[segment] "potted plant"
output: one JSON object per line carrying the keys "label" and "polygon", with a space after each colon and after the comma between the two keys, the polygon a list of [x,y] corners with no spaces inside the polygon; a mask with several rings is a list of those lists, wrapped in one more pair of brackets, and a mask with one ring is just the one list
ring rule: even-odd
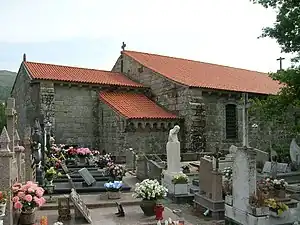
{"label": "potted plant", "polygon": [[112,182],[109,182],[104,184],[104,186],[106,189],[108,194],[108,198],[111,199],[119,199],[120,197],[120,191],[122,187],[123,186],[122,181],[116,181]]}
{"label": "potted plant", "polygon": [[258,190],[257,191],[256,195],[254,192],[250,197],[249,200],[249,204],[251,208],[252,214],[255,216],[264,216],[269,214],[269,209],[266,202],[266,197],[267,195]]}
{"label": "potted plant", "polygon": [[48,184],[49,183],[51,185],[53,185],[53,180],[62,175],[61,173],[56,171],[54,168],[55,167],[49,167],[51,168],[47,170],[45,174],[45,178]]}
{"label": "potted plant", "polygon": [[98,157],[98,161],[96,162],[99,168],[102,169],[108,166],[108,163],[112,162],[111,156],[110,154],[107,154],[103,155],[99,155]]}
{"label": "potted plant", "polygon": [[122,180],[122,176],[123,177],[125,172],[123,167],[121,165],[117,165],[117,164],[112,163],[107,165],[109,165],[109,166],[107,170],[108,170],[108,175],[109,175],[111,180],[113,181],[118,180]]}
{"label": "potted plant", "polygon": [[86,163],[86,158],[91,156],[92,154],[92,153],[89,148],[77,148],[76,150],[78,158],[79,158],[79,162],[81,165],[85,165]]}
{"label": "potted plant", "polygon": [[280,217],[283,213],[284,212],[288,210],[289,209],[287,205],[281,202],[276,201],[274,198],[270,198],[266,200],[266,203],[270,209],[270,215],[274,217]]}
{"label": "potted plant", "polygon": [[4,216],[5,215],[6,207],[7,200],[7,196],[6,192],[0,191],[0,216]]}
{"label": "potted plant", "polygon": [[13,195],[12,199],[14,208],[21,211],[20,218],[19,217],[20,224],[34,224],[35,222],[35,210],[46,202],[44,198],[43,197],[44,193],[44,189],[38,186],[38,184],[31,182],[33,181],[28,181],[26,184],[16,183],[12,186],[12,191]]}
{"label": "potted plant", "polygon": [[155,214],[155,207],[157,203],[158,200],[163,198],[167,195],[167,190],[164,186],[160,185],[158,181],[156,180],[144,179],[141,183],[137,183],[134,192],[133,196],[136,198],[142,198],[142,200],[140,206],[142,210],[146,216],[154,216]]}
{"label": "potted plant", "polygon": [[278,179],[268,178],[266,179],[266,183],[267,185],[269,190],[270,196],[271,197],[285,198],[286,194],[286,188],[288,184],[284,179]]}
{"label": "potted plant", "polygon": [[174,185],[174,189],[173,193],[177,195],[178,194],[187,194],[188,192],[188,183],[189,179],[187,175],[183,173],[181,173],[176,175],[172,177],[172,182]]}
{"label": "potted plant", "polygon": [[223,173],[223,192],[225,195],[225,203],[231,205],[232,205],[233,200],[232,193],[232,169],[231,167],[227,167],[222,171]]}

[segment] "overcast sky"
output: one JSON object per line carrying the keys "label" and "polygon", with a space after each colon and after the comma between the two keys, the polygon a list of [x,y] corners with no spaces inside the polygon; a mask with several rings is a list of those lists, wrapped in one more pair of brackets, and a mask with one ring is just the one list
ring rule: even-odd
{"label": "overcast sky", "polygon": [[[275,60],[282,55],[280,49],[275,40],[265,39],[257,39],[263,27],[272,24],[275,20],[275,14],[270,10],[265,9],[259,5],[254,5],[247,0],[128,0],[14,0],[0,0],[0,69],[17,71],[21,62],[23,53],[26,53],[28,61],[33,61],[110,70],[119,56],[122,41],[126,42],[128,50],[133,50],[172,56],[266,72],[278,70],[280,64]],[[290,65],[289,60],[285,60],[284,67]]]}

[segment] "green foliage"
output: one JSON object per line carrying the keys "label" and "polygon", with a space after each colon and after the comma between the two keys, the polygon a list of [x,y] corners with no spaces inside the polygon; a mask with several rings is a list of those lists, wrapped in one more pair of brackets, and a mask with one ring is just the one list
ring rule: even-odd
{"label": "green foliage", "polygon": [[0,103],[2,99],[2,101],[4,101],[10,96],[10,92],[14,82],[16,75],[16,74],[17,73],[4,70],[0,70]]}
{"label": "green foliage", "polygon": [[6,124],[5,108],[5,105],[1,103],[0,104],[0,133],[1,133],[3,128]]}
{"label": "green foliage", "polygon": [[294,58],[294,61],[299,61],[300,57],[300,1],[298,0],[250,0],[256,4],[260,4],[267,8],[271,8],[275,9],[277,13],[276,20],[272,27],[267,27],[263,29],[262,37],[268,37],[276,39],[280,46],[283,52],[288,53],[296,53],[298,56]]}

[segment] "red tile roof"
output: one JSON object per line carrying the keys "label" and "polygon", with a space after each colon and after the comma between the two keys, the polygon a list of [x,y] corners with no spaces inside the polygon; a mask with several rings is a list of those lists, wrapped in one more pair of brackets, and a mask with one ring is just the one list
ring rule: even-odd
{"label": "red tile roof", "polygon": [[199,87],[213,89],[243,92],[266,94],[277,94],[281,86],[278,82],[271,79],[267,74],[259,72],[235,68],[213,64],[166,56],[132,51],[124,51],[123,53],[148,68],[162,75],[171,80],[192,87]]}
{"label": "red tile roof", "polygon": [[177,116],[169,112],[160,107],[154,102],[149,99],[144,95],[135,93],[107,92],[101,92],[99,95],[100,99],[126,118],[137,119],[175,119]]}
{"label": "red tile roof", "polygon": [[73,82],[96,84],[128,86],[137,87],[142,87],[142,85],[135,82],[131,80],[122,74],[121,73],[99,70],[74,67],[58,65],[49,64],[32,62],[24,62],[25,65],[30,74],[33,79],[50,80]]}

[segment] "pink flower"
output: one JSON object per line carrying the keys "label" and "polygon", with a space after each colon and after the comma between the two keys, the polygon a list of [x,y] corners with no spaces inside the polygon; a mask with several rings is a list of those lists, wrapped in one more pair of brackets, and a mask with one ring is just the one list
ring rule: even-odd
{"label": "pink flower", "polygon": [[31,202],[32,200],[32,196],[28,194],[28,196],[27,194],[24,198],[27,202]]}
{"label": "pink flower", "polygon": [[24,199],[25,193],[24,192],[18,192],[17,196],[22,199],[23,197]]}
{"label": "pink flower", "polygon": [[19,201],[21,199],[17,196],[16,196],[12,198],[12,201],[15,203]]}
{"label": "pink flower", "polygon": [[12,190],[14,193],[19,192],[17,191],[21,188],[14,186],[13,185]]}
{"label": "pink flower", "polygon": [[34,193],[35,190],[32,188],[28,188],[28,193]]}
{"label": "pink flower", "polygon": [[44,193],[44,190],[42,188],[38,188],[36,191],[36,196],[38,197],[42,197]]}
{"label": "pink flower", "polygon": [[16,203],[15,201],[14,208],[17,209],[21,209],[23,206],[21,202],[17,201]]}
{"label": "pink flower", "polygon": [[44,197],[43,197],[40,198],[41,204],[42,205],[46,203],[46,201]]}

